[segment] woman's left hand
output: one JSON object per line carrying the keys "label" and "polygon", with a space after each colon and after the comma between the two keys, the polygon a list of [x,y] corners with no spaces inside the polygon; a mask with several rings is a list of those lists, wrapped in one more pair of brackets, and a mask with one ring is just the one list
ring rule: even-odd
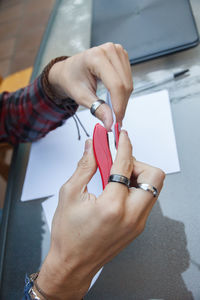
{"label": "woman's left hand", "polygon": [[[133,85],[131,69],[127,52],[120,44],[107,43],[96,47],[92,48],[66,59],[66,60],[58,62],[51,67],[49,74],[49,81],[57,93],[61,95],[64,98],[69,97],[75,100],[77,104],[90,108],[91,106],[98,98],[96,94],[97,86],[97,80],[100,78],[110,93],[113,109],[116,117],[116,121],[122,125],[122,121],[124,116],[129,97],[133,89]],[[102,104],[96,112],[96,116],[103,122],[108,131],[111,128],[113,121],[112,113],[110,107],[106,104]]]}

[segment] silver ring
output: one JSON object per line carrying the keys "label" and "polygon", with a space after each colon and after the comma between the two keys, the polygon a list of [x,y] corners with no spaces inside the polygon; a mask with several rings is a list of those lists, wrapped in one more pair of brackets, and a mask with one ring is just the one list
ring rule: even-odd
{"label": "silver ring", "polygon": [[94,102],[91,106],[90,110],[91,114],[95,116],[95,113],[99,106],[107,102],[103,101],[105,100],[99,99],[98,100]]}
{"label": "silver ring", "polygon": [[108,182],[115,182],[125,185],[129,188],[130,184],[130,179],[129,179],[126,177],[122,175],[117,174],[113,174],[109,176]]}
{"label": "silver ring", "polygon": [[138,183],[137,187],[145,191],[147,191],[153,194],[153,195],[155,198],[158,194],[158,190],[152,185],[145,183]]}

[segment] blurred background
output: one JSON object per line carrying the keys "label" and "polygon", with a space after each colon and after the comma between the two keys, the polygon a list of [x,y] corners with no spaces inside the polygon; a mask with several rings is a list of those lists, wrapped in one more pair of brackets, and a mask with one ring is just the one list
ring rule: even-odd
{"label": "blurred background", "polygon": [[[50,15],[56,0],[0,0],[0,81],[10,75],[33,66],[36,55]],[[0,145],[0,212],[3,205],[4,198],[12,153],[12,146],[4,143]]]}

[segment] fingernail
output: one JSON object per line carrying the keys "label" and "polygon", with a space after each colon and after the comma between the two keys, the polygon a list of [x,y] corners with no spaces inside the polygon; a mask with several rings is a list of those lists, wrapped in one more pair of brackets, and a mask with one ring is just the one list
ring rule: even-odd
{"label": "fingernail", "polygon": [[122,132],[128,136],[128,132],[127,131],[123,129],[121,132]]}
{"label": "fingernail", "polygon": [[88,139],[87,141],[86,139],[85,146],[85,150],[84,148],[85,152],[91,152],[92,146],[92,141]]}

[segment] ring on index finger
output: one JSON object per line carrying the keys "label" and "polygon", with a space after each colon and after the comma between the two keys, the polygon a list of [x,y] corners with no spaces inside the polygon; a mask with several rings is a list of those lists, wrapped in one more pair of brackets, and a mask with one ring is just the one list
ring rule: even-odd
{"label": "ring on index finger", "polygon": [[99,99],[93,103],[90,108],[90,110],[91,114],[95,116],[95,113],[97,109],[98,109],[100,105],[105,104],[105,101],[101,99]]}

